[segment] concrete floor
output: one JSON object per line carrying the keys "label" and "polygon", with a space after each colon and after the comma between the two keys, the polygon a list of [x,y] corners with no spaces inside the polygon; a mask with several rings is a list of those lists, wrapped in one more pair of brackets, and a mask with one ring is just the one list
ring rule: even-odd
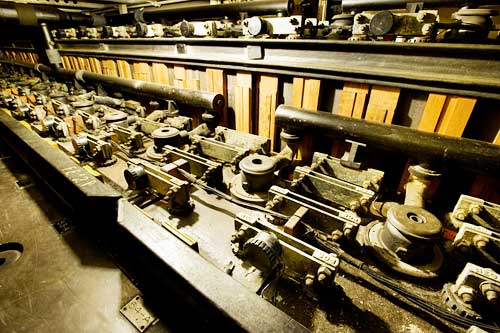
{"label": "concrete floor", "polygon": [[[9,265],[0,265],[0,332],[139,332],[118,310],[140,292],[122,272],[108,258],[96,244],[77,229],[64,230],[55,228],[64,217],[64,212],[54,204],[50,194],[43,191],[41,185],[35,185],[25,189],[16,188],[16,181],[29,181],[30,175],[19,161],[4,151],[0,156],[0,200],[2,207],[0,214],[0,243],[15,242],[22,244],[24,250],[20,259]],[[150,327],[149,332],[163,332],[167,331],[160,323]]]}

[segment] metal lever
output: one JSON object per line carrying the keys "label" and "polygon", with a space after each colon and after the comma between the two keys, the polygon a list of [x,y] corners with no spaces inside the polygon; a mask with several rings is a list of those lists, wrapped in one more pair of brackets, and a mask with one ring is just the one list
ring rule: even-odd
{"label": "metal lever", "polygon": [[346,139],[345,141],[352,144],[351,145],[349,152],[345,152],[343,157],[341,158],[340,162],[343,166],[354,169],[360,169],[361,167],[361,163],[359,162],[354,162],[357,152],[359,146],[366,147],[366,144]]}

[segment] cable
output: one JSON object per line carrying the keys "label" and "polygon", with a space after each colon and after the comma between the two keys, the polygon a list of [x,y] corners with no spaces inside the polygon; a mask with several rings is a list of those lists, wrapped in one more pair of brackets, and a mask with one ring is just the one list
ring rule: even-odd
{"label": "cable", "polygon": [[[323,248],[336,254],[348,264],[367,274],[370,277],[384,286],[397,293],[413,305],[417,306],[417,308],[432,316],[449,322],[459,326],[467,328],[474,325],[490,332],[500,332],[500,328],[496,326],[488,324],[475,320],[464,318],[449,311],[440,306],[430,302],[426,299],[405,288],[398,281],[386,276],[364,262],[348,254],[337,246],[315,237],[315,241]],[[370,281],[362,277],[365,281],[374,284]]]}

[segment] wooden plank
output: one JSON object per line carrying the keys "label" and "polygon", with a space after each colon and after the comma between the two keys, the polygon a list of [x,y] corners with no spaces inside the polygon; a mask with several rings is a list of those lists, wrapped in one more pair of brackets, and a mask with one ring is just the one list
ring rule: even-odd
{"label": "wooden plank", "polygon": [[440,94],[430,93],[427,100],[418,128],[420,130],[428,132],[435,132],[436,128],[443,109],[448,96]]}
{"label": "wooden plank", "polygon": [[164,64],[157,63],[153,63],[152,66],[152,72],[153,82],[169,85],[169,76],[168,67]]}
{"label": "wooden plank", "polygon": [[[209,92],[218,93],[223,95],[227,102],[227,81],[225,71],[221,69],[215,69],[207,68],[206,71],[207,89]],[[223,109],[221,117],[221,121],[223,126],[227,126],[228,122],[227,111],[227,104]]]}
{"label": "wooden plank", "polygon": [[444,113],[437,125],[437,133],[450,136],[460,137],[462,134],[469,119],[476,102],[476,98],[469,98],[454,96],[447,98],[444,107]]}
{"label": "wooden plank", "polygon": [[301,108],[302,106],[303,97],[304,91],[304,78],[295,77],[293,78],[292,89],[292,100],[291,105],[295,107]]}
{"label": "wooden plank", "polygon": [[302,108],[308,110],[317,111],[319,104],[320,89],[321,85],[321,81],[316,79],[306,79],[304,83],[304,95],[302,103]]}
{"label": "wooden plank", "polygon": [[[292,98],[292,105],[294,106],[303,108],[310,111],[317,111],[319,102],[320,89],[322,81],[314,79],[294,78],[292,86],[293,95]],[[299,145],[298,150],[297,159],[302,160],[311,160],[314,143],[312,135],[304,135],[303,141]]]}
{"label": "wooden plank", "polygon": [[252,74],[248,72],[238,72],[236,73],[235,100],[235,124],[236,130],[241,131],[248,133],[252,133]]}
{"label": "wooden plank", "polygon": [[142,62],[140,63],[134,63],[133,66],[133,77],[134,79],[144,81],[151,82],[151,74],[150,70],[149,65],[150,64]]}
{"label": "wooden plank", "polygon": [[382,122],[387,124],[391,124],[392,122],[399,98],[400,92],[400,88],[395,87],[377,86],[373,86],[371,90],[370,96],[367,108],[366,113],[365,119],[369,121]]}
{"label": "wooden plank", "polygon": [[96,58],[90,58],[90,62],[92,69],[93,72],[100,74],[103,74],[102,69],[100,61]]}
{"label": "wooden plank", "polygon": [[102,60],[101,65],[102,63],[102,71],[104,75],[114,76],[118,76],[117,68],[116,67],[116,63],[112,60]]}
{"label": "wooden plank", "polygon": [[199,90],[200,90],[200,81],[199,72],[198,70],[188,69],[186,71],[186,81],[187,79],[186,85],[188,89]]}
{"label": "wooden plank", "polygon": [[186,72],[184,66],[175,65],[174,68],[174,86],[181,88],[185,88],[187,87],[186,76]]}
{"label": "wooden plank", "polygon": [[130,65],[127,61],[123,60],[117,60],[116,63],[118,69],[118,73],[119,77],[131,79],[132,77],[132,73]]}
{"label": "wooden plank", "polygon": [[258,134],[267,137],[271,139],[271,149],[274,150],[275,134],[275,119],[274,114],[277,106],[276,105],[278,89],[278,76],[274,75],[261,75],[259,80],[258,121]]}

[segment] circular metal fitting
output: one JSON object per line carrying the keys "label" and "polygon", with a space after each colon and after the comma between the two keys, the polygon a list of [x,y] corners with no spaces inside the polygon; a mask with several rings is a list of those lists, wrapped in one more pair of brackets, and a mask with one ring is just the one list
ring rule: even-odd
{"label": "circular metal fitting", "polygon": [[67,93],[63,91],[54,91],[49,94],[49,96],[50,98],[64,103],[67,103]]}
{"label": "circular metal fitting", "polygon": [[252,17],[248,19],[247,20],[247,27],[249,34],[255,36],[266,33],[267,29],[266,22],[259,17]]}
{"label": "circular metal fitting", "polygon": [[332,18],[332,26],[337,28],[342,27],[351,27],[353,24],[354,19],[354,15],[352,14],[337,14],[339,15],[334,15]]}
{"label": "circular metal fitting", "polygon": [[243,249],[245,258],[257,268],[264,271],[271,269],[276,265],[279,256],[281,252],[281,246],[278,239],[274,234],[264,231],[260,231],[253,237],[244,243]]}
{"label": "circular metal fitting", "polygon": [[385,35],[390,32],[394,24],[394,17],[392,13],[388,11],[380,11],[375,14],[370,21],[369,29],[370,33],[376,36],[381,36]]}
{"label": "circular metal fitting", "polygon": [[193,35],[194,33],[194,26],[193,24],[186,21],[182,21],[179,26],[180,31],[181,35],[185,37],[189,37]]}
{"label": "circular metal fitting", "polygon": [[162,127],[153,131],[151,135],[152,135],[156,152],[160,152],[166,144],[171,146],[178,147],[180,143],[180,131],[173,127]]}
{"label": "circular metal fitting", "polygon": [[148,180],[147,176],[143,167],[139,165],[130,165],[124,172],[124,177],[128,185],[130,190],[140,190],[146,188],[148,184]]}
{"label": "circular metal fitting", "polygon": [[443,262],[443,256],[439,247],[435,245],[434,240],[439,237],[442,229],[442,224],[434,215],[422,208],[412,206],[398,205],[390,208],[387,214],[387,219],[386,223],[375,222],[370,224],[367,228],[368,232],[367,236],[369,245],[374,251],[376,256],[392,268],[397,271],[410,275],[418,277],[427,278],[435,277]]}
{"label": "circular metal fitting", "polygon": [[273,175],[276,165],[275,159],[272,158],[265,155],[257,154],[252,154],[242,159],[239,163],[239,167],[242,172],[242,177],[241,179],[243,188],[247,191],[250,192],[266,191],[272,184],[274,175]]}
{"label": "circular metal fitting", "polygon": [[77,154],[81,154],[79,153],[84,149],[85,149],[88,144],[88,138],[84,135],[80,136],[76,136],[72,138],[72,144]]}
{"label": "circular metal fitting", "polygon": [[124,112],[120,111],[112,111],[114,112],[106,113],[103,118],[106,123],[106,124],[110,125],[111,124],[122,127],[128,127],[128,114]]}
{"label": "circular metal fitting", "polygon": [[95,112],[94,105],[94,101],[88,100],[79,100],[81,101],[76,101],[71,103],[71,106],[77,110],[78,111],[86,112],[92,114]]}

